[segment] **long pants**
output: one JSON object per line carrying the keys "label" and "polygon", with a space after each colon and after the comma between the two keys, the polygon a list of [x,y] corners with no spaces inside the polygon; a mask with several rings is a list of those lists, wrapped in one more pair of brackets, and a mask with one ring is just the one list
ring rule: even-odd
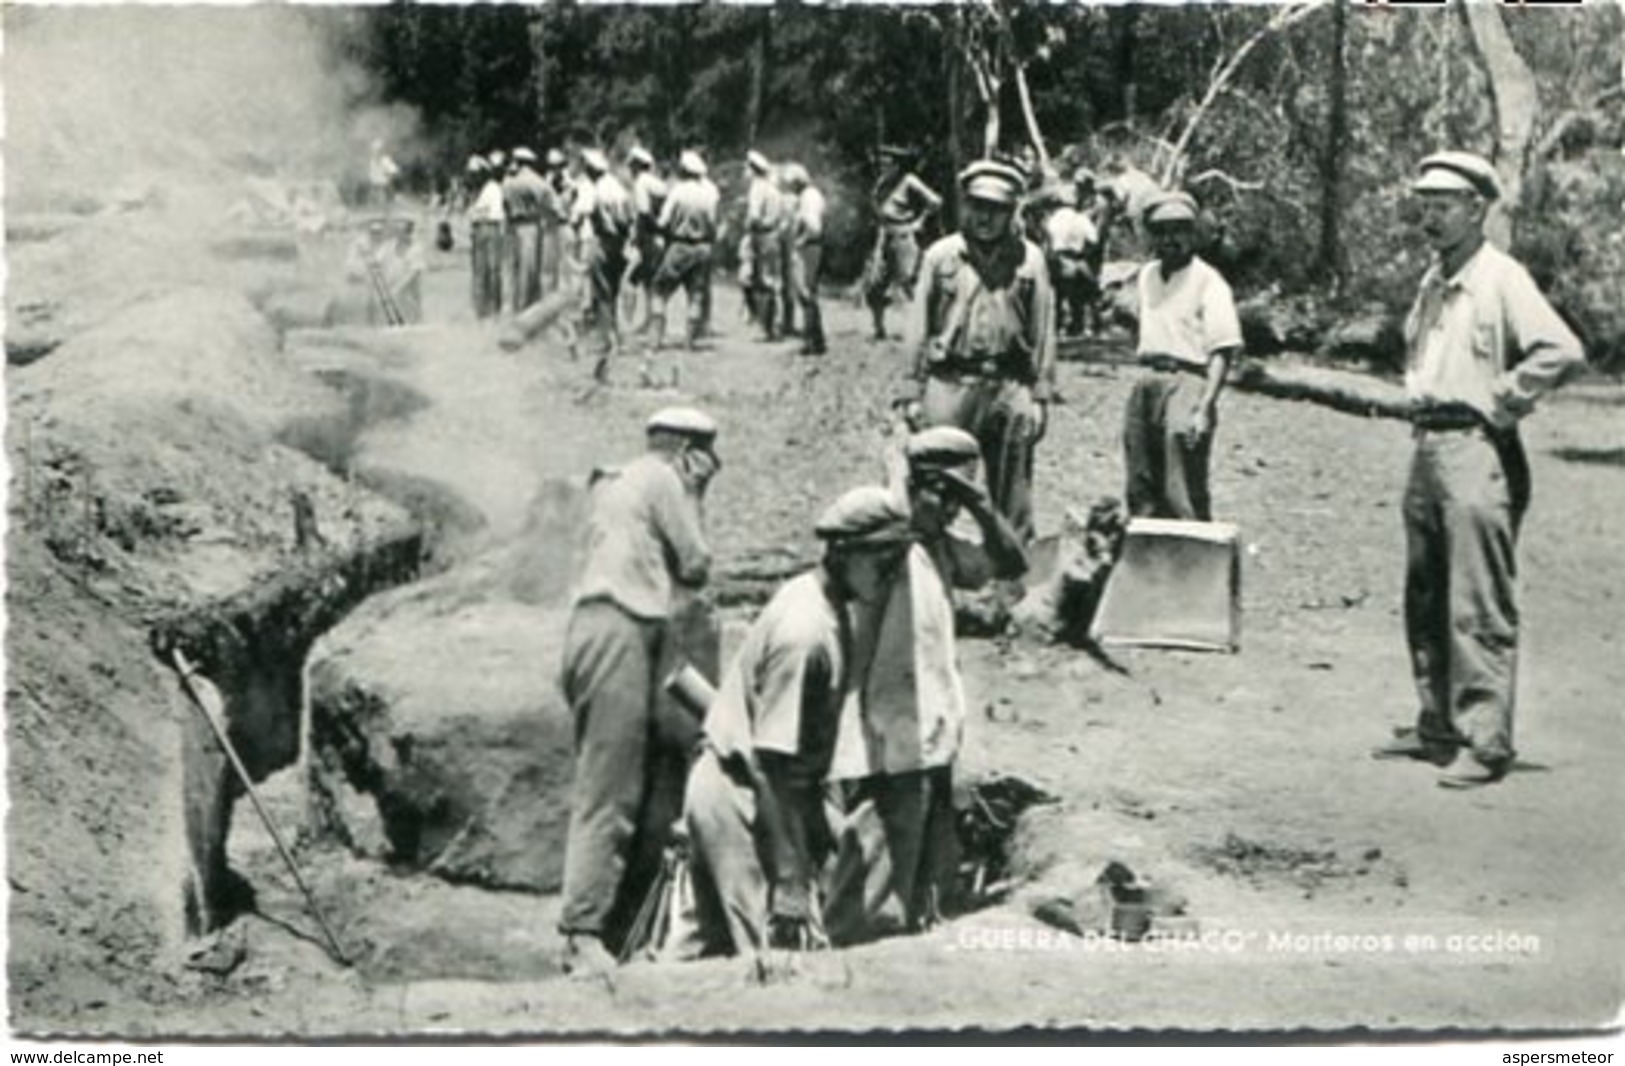
{"label": "long pants", "polygon": [[727,767],[714,751],[706,750],[690,772],[685,799],[701,954],[741,954],[766,948],[768,940],[770,885],[763,840],[756,830],[757,808],[755,793],[742,772]]}
{"label": "long pants", "polygon": [[645,802],[654,724],[656,675],[666,631],[664,622],[636,619],[609,601],[586,601],[573,609],[566,633],[562,686],[574,719],[575,759],[565,857],[561,932],[595,935],[615,951],[641,895],[624,877],[634,849]]}
{"label": "long pants", "polygon": [[1058,331],[1068,336],[1080,334],[1086,329],[1088,313],[1097,292],[1095,277],[1083,263],[1060,256],[1050,257],[1050,271],[1056,299]]}
{"label": "long pants", "polygon": [[795,300],[801,305],[804,329],[805,349],[810,352],[822,352],[826,346],[818,295],[821,276],[823,245],[817,242],[803,244],[796,249],[796,254],[792,262],[792,286]]}
{"label": "long pants", "polygon": [[614,348],[619,339],[618,308],[622,280],[626,265],[625,242],[600,239],[592,243],[588,261],[590,293],[589,317],[600,337],[601,350],[607,352]]}
{"label": "long pants", "polygon": [[564,258],[566,250],[566,229],[563,225],[551,224],[545,227],[542,234],[540,250],[540,280],[543,293],[550,294],[558,290],[561,283]]}
{"label": "long pants", "polygon": [[1200,386],[1178,372],[1147,371],[1131,392],[1126,407],[1123,432],[1127,504],[1130,516],[1211,521],[1211,501],[1208,476],[1213,431],[1204,440],[1191,440],[1185,433],[1200,395]]}
{"label": "long pants", "polygon": [[498,316],[502,308],[502,269],[504,238],[502,223],[494,222],[473,222],[471,229],[472,292],[474,315],[481,319]]}
{"label": "long pants", "polygon": [[783,233],[779,243],[780,275],[782,279],[779,319],[781,331],[785,334],[792,334],[796,332],[796,310],[798,298],[794,285],[794,277],[797,270],[797,250],[793,238],[787,233]]}
{"label": "long pants", "polygon": [[1420,433],[1402,503],[1407,553],[1405,596],[1406,632],[1420,704],[1418,735],[1423,741],[1448,746],[1467,745],[1480,760],[1493,765],[1513,758],[1513,723],[1519,614],[1516,593],[1516,539],[1529,499],[1529,473],[1522,445],[1515,434],[1493,441],[1481,430]]}
{"label": "long pants", "polygon": [[924,425],[951,425],[965,430],[978,440],[992,505],[1008,520],[1024,544],[1030,544],[1035,534],[1032,503],[1033,458],[1036,416],[1031,387],[1019,381],[982,376],[939,373],[928,378],[921,404]]}
{"label": "long pants", "polygon": [[689,242],[673,240],[667,243],[652,281],[652,288],[656,297],[664,303],[680,287],[684,290],[687,304],[688,339],[691,343],[700,337],[705,309],[705,299],[711,262],[711,244],[707,242]]}
{"label": "long pants", "polygon": [[513,311],[517,314],[539,301],[542,295],[541,280],[541,231],[539,223],[531,220],[513,223],[510,228],[511,260],[511,276],[513,280]]}
{"label": "long pants", "polygon": [[890,300],[894,288],[899,289],[906,299],[912,299],[920,262],[919,244],[912,229],[895,229],[883,227],[879,235],[865,286],[865,299],[872,309],[884,308]]}
{"label": "long pants", "polygon": [[742,267],[745,292],[750,311],[768,339],[776,338],[776,307],[781,280],[780,244],[777,232],[753,232],[747,236],[745,244],[746,255]]}
{"label": "long pants", "polygon": [[845,815],[837,840],[835,861],[829,881],[824,912],[825,927],[834,944],[844,945],[922,929],[939,918],[952,892],[958,854],[953,818],[951,769],[941,768],[864,779],[843,786]]}

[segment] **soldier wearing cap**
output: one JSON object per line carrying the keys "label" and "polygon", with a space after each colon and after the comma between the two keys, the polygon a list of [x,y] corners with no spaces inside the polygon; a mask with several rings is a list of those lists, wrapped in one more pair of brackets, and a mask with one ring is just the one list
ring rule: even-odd
{"label": "soldier wearing cap", "polygon": [[686,149],[679,158],[677,180],[664,200],[656,226],[666,244],[651,285],[658,307],[652,322],[653,347],[657,350],[662,346],[669,300],[680,286],[685,292],[687,321],[686,344],[691,350],[697,347],[703,322],[704,292],[709,274],[718,225],[718,203],[714,187],[705,182],[705,164],[697,152]]}
{"label": "soldier wearing cap", "polygon": [[1028,544],[1034,533],[1031,491],[1034,447],[1045,431],[1048,405],[1054,394],[1055,354],[1053,295],[1042,251],[1015,231],[1015,217],[1026,182],[1025,175],[1008,164],[985,160],[971,165],[959,176],[964,197],[962,231],[934,242],[924,257],[913,316],[913,392],[900,400],[911,423],[960,426],[978,439],[992,503]]}
{"label": "soldier wearing cap", "polygon": [[502,309],[502,285],[505,212],[501,171],[493,168],[489,160],[476,157],[469,162],[469,173],[479,189],[469,210],[471,259],[473,283],[473,308],[476,318],[484,319],[498,316]]}
{"label": "soldier wearing cap", "polygon": [[635,216],[633,244],[634,258],[627,280],[634,292],[643,291],[642,316],[636,331],[642,333],[648,330],[653,312],[652,281],[659,264],[662,249],[658,220],[669,188],[655,171],[655,162],[651,153],[639,145],[628,152],[627,163],[632,174],[631,193]]}
{"label": "soldier wearing cap", "polygon": [[595,472],[592,482],[585,561],[571,610],[563,656],[562,687],[575,721],[576,746],[570,818],[565,855],[561,931],[568,937],[568,964],[595,969],[613,957],[641,898],[643,886],[627,884],[628,858],[640,849],[637,837],[654,757],[657,672],[668,638],[667,623],[677,591],[699,589],[708,580],[711,558],[701,523],[701,501],[720,464],[713,449],[718,426],[704,412],[682,407],[658,411],[647,423],[648,452],[617,470]]}
{"label": "soldier wearing cap", "polygon": [[1042,238],[1056,295],[1058,328],[1063,336],[1080,336],[1087,332],[1089,311],[1097,294],[1097,250],[1100,243],[1099,234],[1092,220],[1080,207],[1080,187],[1075,182],[1057,186],[1051,194],[1055,205],[1044,220]]}
{"label": "soldier wearing cap", "polygon": [[[851,943],[931,926],[951,894],[957,859],[952,800],[952,772],[963,730],[966,702],[957,665],[952,589],[977,589],[992,580],[1014,580],[1026,571],[1026,557],[1019,538],[973,478],[981,450],[975,438],[955,427],[937,426],[911,434],[904,447],[903,481],[892,491],[907,503],[914,546],[882,603],[853,606],[851,675],[830,775],[844,811],[825,913],[827,931],[834,943]],[[979,537],[964,536],[954,526],[962,511],[973,518]]]}
{"label": "soldier wearing cap", "polygon": [[529,148],[521,146],[512,151],[509,175],[504,182],[504,208],[508,225],[509,263],[508,275],[512,281],[512,309],[516,315],[541,299],[542,234],[542,221],[551,190],[536,169],[537,157]]}
{"label": "soldier wearing cap", "polygon": [[376,216],[368,220],[363,232],[353,240],[346,254],[346,276],[365,296],[365,320],[368,326],[391,326],[401,324],[401,316],[393,298],[394,294],[393,281],[396,271],[394,246],[389,240],[390,223],[385,217]]}
{"label": "soldier wearing cap", "polygon": [[865,273],[865,299],[871,311],[875,340],[886,339],[884,313],[895,289],[903,294],[905,301],[912,300],[920,265],[919,231],[942,207],[942,198],[909,169],[910,151],[896,146],[884,146],[879,151],[880,172],[871,195],[878,222],[876,239]]}
{"label": "soldier wearing cap", "polygon": [[805,949],[825,944],[817,892],[818,876],[833,843],[824,807],[824,785],[834,748],[851,647],[847,612],[853,604],[873,604],[883,599],[911,544],[908,517],[894,494],[876,485],[844,493],[818,520],[815,529],[825,548],[820,566],[785,583],[752,623],[705,719],[705,749],[690,774],[685,802],[702,954],[760,953],[773,948]]}
{"label": "soldier wearing cap", "polygon": [[1183,192],[1167,192],[1148,203],[1143,220],[1156,256],[1138,273],[1139,331],[1136,360],[1149,371],[1136,383],[1127,403],[1124,426],[1127,507],[1131,516],[1210,521],[1209,463],[1219,397],[1231,360],[1242,348],[1242,336],[1231,290],[1218,271],[1195,254],[1197,203]]}
{"label": "soldier wearing cap", "polygon": [[1406,631],[1420,703],[1417,723],[1375,754],[1421,759],[1442,766],[1440,785],[1469,789],[1498,781],[1514,762],[1513,725],[1519,620],[1516,595],[1516,541],[1530,497],[1530,470],[1517,428],[1539,398],[1585,366],[1583,348],[1520,263],[1486,241],[1483,228],[1488,206],[1501,195],[1495,168],[1470,152],[1441,152],[1423,159],[1411,188],[1419,203],[1422,233],[1436,254],[1406,322],[1406,388],[1412,404],[1415,444],[1402,510],[1407,544],[1405,599]]}
{"label": "soldier wearing cap", "polygon": [[785,214],[782,198],[773,179],[773,165],[758,151],[753,150],[747,154],[746,167],[748,180],[741,275],[748,309],[762,331],[761,339],[769,342],[778,340],[778,325],[775,314],[781,280],[782,252],[780,236]]}
{"label": "soldier wearing cap", "polygon": [[632,236],[635,216],[631,195],[610,170],[607,158],[601,150],[590,147],[582,152],[582,166],[591,180],[590,204],[578,203],[578,212],[582,217],[584,230],[590,230],[591,239],[587,247],[586,263],[590,287],[589,320],[599,336],[600,356],[593,375],[601,382],[607,382],[610,357],[620,349],[618,311],[621,283],[627,267],[627,245]]}
{"label": "soldier wearing cap", "polygon": [[823,355],[827,350],[818,295],[823,257],[826,202],[822,192],[812,183],[805,167],[798,163],[790,163],[784,168],[783,181],[791,203],[790,222],[787,228],[793,253],[789,261],[789,289],[795,301],[801,304],[805,329],[801,355]]}

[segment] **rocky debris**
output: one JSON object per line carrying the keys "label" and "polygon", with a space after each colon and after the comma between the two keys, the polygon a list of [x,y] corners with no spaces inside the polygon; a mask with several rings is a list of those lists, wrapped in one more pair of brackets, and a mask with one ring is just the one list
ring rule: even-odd
{"label": "rocky debris", "polygon": [[1408,882],[1404,869],[1385,855],[1380,846],[1360,845],[1343,851],[1329,847],[1310,847],[1252,839],[1228,831],[1219,844],[1197,845],[1191,849],[1192,856],[1199,863],[1223,874],[1243,880],[1257,887],[1283,882],[1296,888],[1307,898],[1324,888],[1343,880],[1369,877],[1403,887]]}
{"label": "rocky debris", "polygon": [[1123,863],[1114,860],[1107,863],[1092,883],[1066,895],[1045,897],[1032,903],[1031,910],[1034,916],[1048,924],[1079,936],[1107,936],[1131,942],[1139,941],[1157,933],[1189,935],[1192,924],[1186,916],[1187,902],[1184,896],[1168,887],[1141,877]]}
{"label": "rocky debris", "polygon": [[1245,351],[1252,355],[1271,355],[1285,351],[1312,352],[1317,350],[1328,323],[1328,316],[1315,297],[1307,294],[1292,296],[1282,294],[1276,286],[1238,300],[1236,308],[1242,329]]}
{"label": "rocky debris", "polygon": [[961,909],[973,909],[999,898],[1011,887],[1013,841],[1022,816],[1032,808],[1059,802],[1058,797],[1030,781],[1015,775],[992,772],[955,782],[955,827],[960,847],[959,888]]}
{"label": "rocky debris", "polygon": [[1123,542],[1127,518],[1120,499],[1104,496],[1085,512],[1069,507],[1060,533],[1044,539],[1035,550],[1025,595],[1010,613],[1017,633],[1080,647],[1088,642],[1089,627]]}

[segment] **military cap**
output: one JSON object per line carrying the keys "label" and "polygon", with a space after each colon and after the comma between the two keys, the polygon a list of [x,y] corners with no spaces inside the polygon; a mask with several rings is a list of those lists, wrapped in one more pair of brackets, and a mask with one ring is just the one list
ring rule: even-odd
{"label": "military cap", "polygon": [[959,174],[959,182],[966,196],[997,203],[1015,205],[1026,190],[1027,180],[1023,172],[1009,163],[991,160],[980,160],[969,165]]}
{"label": "military cap", "polygon": [[819,517],[814,528],[817,536],[830,544],[848,547],[889,547],[906,543],[910,536],[910,518],[896,494],[883,487],[870,485],[852,489],[838,497]]}
{"label": "military cap", "polygon": [[530,148],[522,146],[514,149],[512,153],[512,159],[517,162],[529,163],[533,163],[537,162],[537,156]]}
{"label": "military cap", "polygon": [[649,167],[654,167],[654,160],[651,154],[641,146],[636,146],[631,149],[627,157],[629,165]]}
{"label": "military cap", "polygon": [[501,168],[505,163],[507,158],[505,154],[502,150],[498,149],[490,152],[487,157],[490,165],[495,168]]}
{"label": "military cap", "polygon": [[943,468],[954,467],[973,462],[980,458],[980,448],[975,438],[963,429],[950,426],[935,426],[913,433],[906,441],[904,451],[910,465],[916,467]]}
{"label": "military cap", "polygon": [[1194,222],[1197,217],[1197,204],[1193,197],[1183,191],[1163,191],[1153,197],[1143,210],[1142,215],[1144,221],[1147,225],[1172,222]]}
{"label": "military cap", "polygon": [[678,168],[680,172],[697,177],[706,174],[706,167],[703,160],[698,153],[692,150],[684,150],[680,155],[678,161]]}
{"label": "military cap", "polygon": [[607,172],[609,168],[608,160],[603,151],[597,148],[585,148],[581,154],[581,161],[585,167],[599,173]]}
{"label": "military cap", "polygon": [[792,162],[786,164],[782,167],[780,177],[785,185],[797,188],[807,185],[810,179],[807,169],[799,163]]}
{"label": "military cap", "polygon": [[1418,176],[1410,186],[1413,192],[1446,191],[1475,193],[1487,200],[1499,199],[1500,187],[1495,167],[1480,155],[1457,151],[1444,151],[1426,157],[1419,163]]}
{"label": "military cap", "polygon": [[477,154],[470,157],[465,168],[468,173],[478,173],[486,171],[489,167],[488,162],[481,156]]}
{"label": "military cap", "polygon": [[562,167],[566,165],[567,159],[563,152],[557,148],[550,148],[546,154],[546,165],[551,168],[556,167]]}
{"label": "military cap", "polygon": [[691,407],[675,406],[661,409],[653,414],[646,423],[646,432],[666,432],[707,439],[714,438],[719,430],[714,419],[700,410]]}
{"label": "military cap", "polygon": [[760,151],[752,150],[746,156],[747,165],[756,172],[765,175],[772,168],[769,161]]}

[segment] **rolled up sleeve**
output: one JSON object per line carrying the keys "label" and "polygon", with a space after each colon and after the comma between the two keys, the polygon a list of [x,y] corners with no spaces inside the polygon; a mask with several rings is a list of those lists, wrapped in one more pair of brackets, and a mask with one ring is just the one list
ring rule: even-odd
{"label": "rolled up sleeve", "polygon": [[1538,399],[1580,371],[1585,365],[1584,350],[1578,339],[1548,302],[1525,269],[1519,267],[1507,272],[1502,289],[1502,312],[1510,365],[1495,383],[1494,394],[1499,413],[1506,420],[1515,420],[1531,411]]}

